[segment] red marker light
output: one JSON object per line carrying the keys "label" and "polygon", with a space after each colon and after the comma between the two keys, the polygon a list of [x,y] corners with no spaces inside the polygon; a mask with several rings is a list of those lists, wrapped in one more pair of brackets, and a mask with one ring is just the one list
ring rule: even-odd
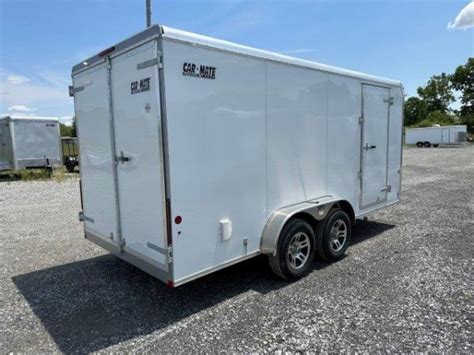
{"label": "red marker light", "polygon": [[180,224],[182,221],[182,217],[180,216],[176,216],[174,220],[176,224]]}
{"label": "red marker light", "polygon": [[98,54],[99,57],[103,57],[106,56],[111,53],[115,50],[115,46],[104,50]]}

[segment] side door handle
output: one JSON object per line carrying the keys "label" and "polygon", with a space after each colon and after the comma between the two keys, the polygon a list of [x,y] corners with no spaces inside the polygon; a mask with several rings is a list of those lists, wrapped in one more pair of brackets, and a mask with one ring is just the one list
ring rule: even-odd
{"label": "side door handle", "polygon": [[367,142],[366,141],[364,148],[366,150],[375,149],[376,147],[376,145],[371,145]]}
{"label": "side door handle", "polygon": [[119,162],[123,164],[123,163],[128,162],[131,160],[130,157],[125,156],[123,151],[121,151],[119,156],[116,158],[117,162]]}

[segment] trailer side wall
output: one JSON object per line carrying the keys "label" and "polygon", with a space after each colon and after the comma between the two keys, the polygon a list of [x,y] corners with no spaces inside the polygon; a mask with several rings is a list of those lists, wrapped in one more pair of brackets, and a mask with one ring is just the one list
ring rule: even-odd
{"label": "trailer side wall", "polygon": [[[349,201],[357,215],[368,211],[359,209],[360,190],[358,173],[360,169],[361,139],[359,118],[361,114],[361,80],[311,69],[254,58],[163,39],[163,60],[165,80],[169,151],[171,217],[182,216],[183,223],[172,225],[174,280],[178,283],[231,262],[259,252],[261,234],[270,215],[282,207],[331,195]],[[399,87],[386,87],[395,102],[385,114],[389,116],[383,132],[388,142],[384,155],[387,160],[387,183],[393,187],[388,193],[384,205],[399,201],[400,184],[402,91]],[[189,75],[186,71],[189,63],[216,68],[215,78],[211,79]],[[232,237],[222,241],[220,222],[223,218],[232,222]]]}

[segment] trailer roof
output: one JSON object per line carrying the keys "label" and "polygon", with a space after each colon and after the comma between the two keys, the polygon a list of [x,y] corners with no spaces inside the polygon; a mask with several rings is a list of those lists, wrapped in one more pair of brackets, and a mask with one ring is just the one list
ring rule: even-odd
{"label": "trailer roof", "polygon": [[18,121],[22,120],[27,121],[50,121],[59,122],[59,118],[54,117],[36,116],[31,116],[13,115],[8,115],[0,117],[0,120],[7,119],[9,119],[13,121]]}
{"label": "trailer roof", "polygon": [[405,130],[420,130],[429,129],[452,128],[467,128],[467,126],[465,125],[450,125],[446,126],[435,126],[425,127],[421,127],[405,128]]}
{"label": "trailer roof", "polygon": [[317,70],[384,84],[392,86],[403,86],[400,81],[385,78],[362,73],[337,67],[297,58],[285,55],[238,44],[202,35],[176,29],[166,26],[155,25],[135,35],[78,64],[72,68],[72,73],[88,68],[98,63],[103,62],[109,51],[116,53],[128,48],[151,37],[160,36],[172,40],[191,44],[228,52],[240,55],[263,59]]}

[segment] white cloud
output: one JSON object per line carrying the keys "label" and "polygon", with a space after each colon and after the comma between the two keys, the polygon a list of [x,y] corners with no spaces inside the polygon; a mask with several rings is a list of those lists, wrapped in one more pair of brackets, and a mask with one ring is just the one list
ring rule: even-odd
{"label": "white cloud", "polygon": [[68,94],[67,85],[68,83],[63,73],[59,72],[47,71],[37,75],[31,79],[23,80],[17,80],[17,78],[24,78],[22,75],[2,69],[0,72],[0,111],[7,111],[20,113],[24,114],[32,111],[25,111],[25,109],[36,108],[34,112],[40,115],[51,116],[69,115],[72,111],[72,101]]}
{"label": "white cloud", "polygon": [[20,112],[32,112],[37,110],[34,108],[28,107],[24,105],[13,105],[8,108],[9,111]]}
{"label": "white cloud", "polygon": [[8,75],[6,80],[11,84],[16,85],[21,85],[27,83],[31,81],[29,78],[19,75],[10,74],[12,75]]}
{"label": "white cloud", "polygon": [[47,70],[40,73],[39,74],[40,78],[47,82],[50,86],[55,87],[59,89],[63,88],[66,92],[68,87],[68,86],[71,82],[70,78],[68,76],[49,70]]}
{"label": "white cloud", "polygon": [[62,123],[67,126],[72,126],[73,121],[73,117],[71,116],[64,116],[59,119],[61,123]]}
{"label": "white cloud", "polygon": [[454,21],[448,23],[448,29],[460,29],[465,30],[469,28],[474,27],[474,1],[472,1],[464,7],[456,17]]}

